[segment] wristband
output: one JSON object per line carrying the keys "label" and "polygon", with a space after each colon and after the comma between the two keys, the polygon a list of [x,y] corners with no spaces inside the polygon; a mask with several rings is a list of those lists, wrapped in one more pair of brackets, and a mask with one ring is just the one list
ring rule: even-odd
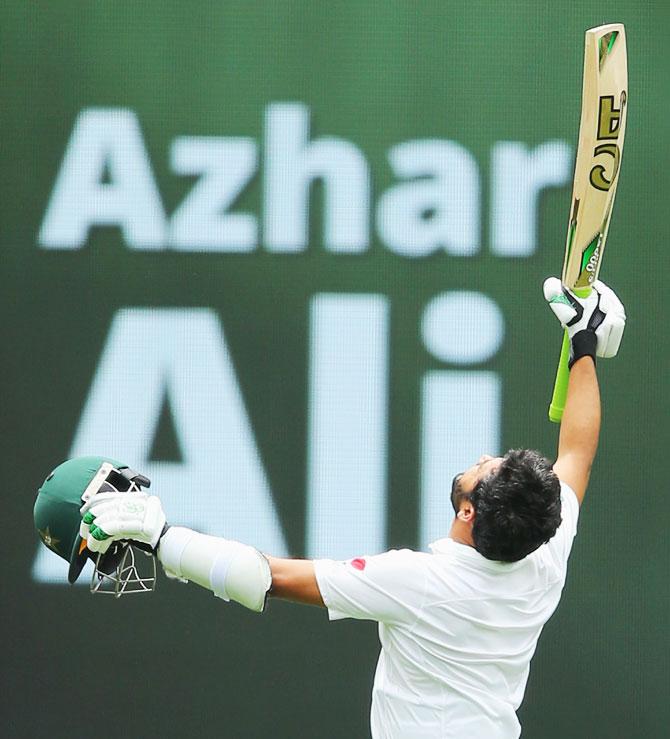
{"label": "wristband", "polygon": [[571,340],[571,354],[569,362],[569,368],[571,368],[577,360],[585,356],[590,356],[593,360],[595,365],[596,359],[597,337],[595,331],[587,328],[576,333]]}

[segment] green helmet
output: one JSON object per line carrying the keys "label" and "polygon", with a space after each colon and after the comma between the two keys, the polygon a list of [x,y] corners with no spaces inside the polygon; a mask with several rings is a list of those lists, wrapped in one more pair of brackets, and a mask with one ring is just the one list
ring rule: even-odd
{"label": "green helmet", "polygon": [[[68,580],[71,584],[76,581],[88,559],[92,559],[95,565],[91,588],[92,592],[113,592],[118,596],[125,592],[136,592],[154,589],[155,578],[143,577],[137,572],[134,549],[142,546],[125,541],[114,542],[105,553],[95,554],[89,550],[80,535],[81,516],[80,508],[89,498],[99,492],[123,492],[138,491],[150,485],[150,481],[124,464],[106,457],[88,456],[67,460],[55,468],[48,476],[38,491],[34,507],[34,522],[42,542],[52,551],[69,562]],[[105,589],[105,581],[113,587]]]}

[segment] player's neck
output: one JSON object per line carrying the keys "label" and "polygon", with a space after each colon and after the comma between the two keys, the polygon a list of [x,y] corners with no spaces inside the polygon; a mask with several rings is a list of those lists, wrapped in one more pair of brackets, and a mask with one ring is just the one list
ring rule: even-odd
{"label": "player's neck", "polygon": [[455,518],[449,532],[448,537],[457,542],[474,548],[474,542],[472,536],[472,525],[457,518]]}

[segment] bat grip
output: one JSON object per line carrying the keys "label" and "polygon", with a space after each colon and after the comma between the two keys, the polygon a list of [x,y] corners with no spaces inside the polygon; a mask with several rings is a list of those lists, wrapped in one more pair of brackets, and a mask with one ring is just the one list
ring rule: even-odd
{"label": "bat grip", "polygon": [[[548,413],[550,421],[557,423],[561,422],[566,402],[569,379],[569,365],[570,341],[567,329],[564,333],[560,356],[555,380],[553,393]],[[591,291],[590,287],[586,288],[577,288],[572,291],[578,296],[582,298],[588,297]]]}
{"label": "bat grip", "polygon": [[566,401],[569,378],[569,369],[568,364],[569,360],[570,342],[567,330],[564,333],[562,347],[555,380],[553,393],[549,409],[549,419],[556,424],[561,422]]}

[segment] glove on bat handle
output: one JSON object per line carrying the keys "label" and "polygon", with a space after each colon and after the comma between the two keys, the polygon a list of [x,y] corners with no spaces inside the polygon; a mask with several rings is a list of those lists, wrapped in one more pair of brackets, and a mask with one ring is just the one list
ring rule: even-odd
{"label": "glove on bat handle", "polygon": [[[562,346],[555,380],[553,393],[548,413],[550,421],[557,423],[561,422],[566,402],[569,378],[570,339],[567,330],[564,333]],[[571,291],[579,297],[588,297],[592,288],[582,288]]]}

